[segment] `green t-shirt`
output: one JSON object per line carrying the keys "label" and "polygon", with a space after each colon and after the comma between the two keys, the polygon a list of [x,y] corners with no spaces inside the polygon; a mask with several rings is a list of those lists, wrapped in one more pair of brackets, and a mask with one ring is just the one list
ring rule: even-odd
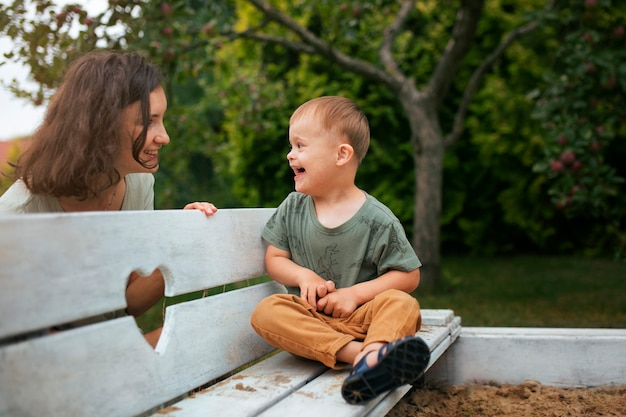
{"label": "green t-shirt", "polygon": [[[317,219],[313,200],[310,196],[293,191],[281,204],[265,226],[262,236],[265,241],[282,250],[290,252],[291,258],[296,264],[312,270],[326,280],[332,280],[337,288],[343,288],[374,279],[391,270],[407,272],[419,268],[421,263],[406,236],[404,229],[397,218],[388,208],[367,193],[365,203],[351,219],[336,228],[326,228]],[[299,294],[299,288],[287,287],[290,293]]]}

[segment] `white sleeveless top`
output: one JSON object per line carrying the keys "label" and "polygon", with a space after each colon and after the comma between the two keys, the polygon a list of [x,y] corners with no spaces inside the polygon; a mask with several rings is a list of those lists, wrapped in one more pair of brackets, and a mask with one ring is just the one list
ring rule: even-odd
{"label": "white sleeveless top", "polygon": [[[17,180],[0,198],[0,214],[46,213],[47,212],[63,212],[63,209],[56,197],[47,195],[32,194],[21,180]],[[149,173],[128,174],[124,179],[126,183],[126,189],[122,205],[121,210],[154,210],[154,176]]]}

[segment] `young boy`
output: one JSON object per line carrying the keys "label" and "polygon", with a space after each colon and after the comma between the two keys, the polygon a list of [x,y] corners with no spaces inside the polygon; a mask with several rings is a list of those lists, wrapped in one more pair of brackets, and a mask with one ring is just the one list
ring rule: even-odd
{"label": "young boy", "polygon": [[276,281],[287,286],[288,294],[273,295],[261,301],[252,316],[251,323],[257,333],[273,345],[295,355],[319,361],[331,368],[340,369],[348,363],[354,366],[342,387],[342,395],[349,404],[361,404],[397,387],[416,382],[422,375],[429,360],[429,349],[422,339],[414,336],[421,324],[419,304],[410,294],[419,284],[421,263],[412,248],[399,221],[388,208],[354,184],[357,170],[369,147],[370,135],[367,118],[355,103],[345,98],[330,96],[310,100],[299,107],[290,118],[289,139],[291,150],[286,156],[294,172],[295,190],[281,204],[264,229],[262,236],[268,244],[265,260],[269,275]]}

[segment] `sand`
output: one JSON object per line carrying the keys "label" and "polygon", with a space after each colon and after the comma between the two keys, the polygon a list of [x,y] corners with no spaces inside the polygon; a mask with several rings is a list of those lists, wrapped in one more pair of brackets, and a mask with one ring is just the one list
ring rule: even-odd
{"label": "sand", "polygon": [[588,388],[559,388],[546,386],[534,381],[527,381],[517,385],[471,385],[438,387],[434,386],[413,387],[388,415],[390,417],[492,417],[550,417],[573,416],[626,416],[626,385]]}

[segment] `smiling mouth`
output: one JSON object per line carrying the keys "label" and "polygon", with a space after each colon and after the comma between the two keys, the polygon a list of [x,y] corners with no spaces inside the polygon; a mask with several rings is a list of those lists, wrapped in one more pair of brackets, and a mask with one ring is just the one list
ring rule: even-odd
{"label": "smiling mouth", "polygon": [[158,151],[154,150],[145,150],[142,152],[143,156],[141,159],[145,162],[154,161],[158,159]]}
{"label": "smiling mouth", "polygon": [[143,151],[142,152],[142,156],[138,159],[140,159],[140,162],[145,168],[152,169],[158,166],[159,162],[158,161],[158,151],[156,150],[145,150]]}

